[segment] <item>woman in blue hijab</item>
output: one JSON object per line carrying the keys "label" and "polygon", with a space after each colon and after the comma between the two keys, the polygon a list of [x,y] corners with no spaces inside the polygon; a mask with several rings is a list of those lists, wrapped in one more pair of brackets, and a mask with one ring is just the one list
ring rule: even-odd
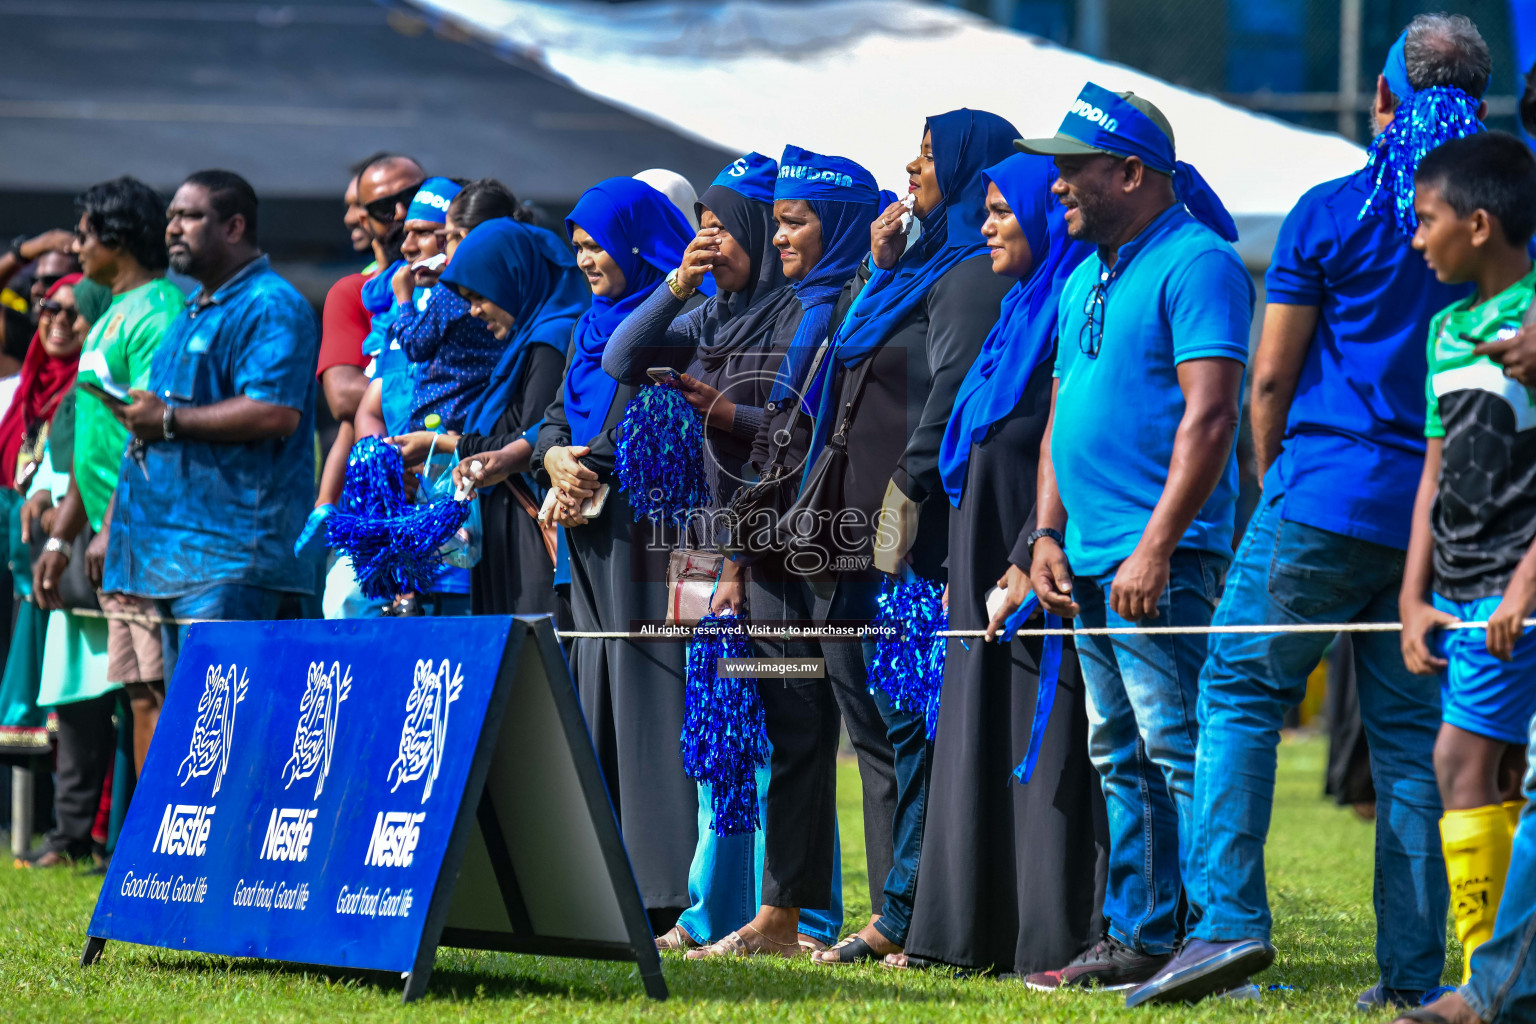
{"label": "woman in blue hijab", "polygon": [[[824,518],[844,524],[826,578],[806,587],[811,622],[872,621],[882,581],[894,573],[944,580],[949,504],[940,480],[938,458],[941,442],[959,387],[997,318],[1000,301],[1013,282],[993,274],[980,230],[986,215],[983,170],[1012,154],[1016,129],[998,115],[963,108],[927,119],[918,157],[908,165],[910,214],[922,226],[919,238],[908,244],[903,203],[891,203],[870,228],[874,270],[846,311],[839,309],[829,351],[807,389],[807,404],[818,412],[802,497],[808,505],[823,501],[834,507],[814,509]],[[924,711],[899,708],[869,691],[863,647],[857,643],[825,642],[821,646],[832,688],[859,759],[864,782],[866,853],[877,919],[835,948],[815,955],[817,963],[842,964],[902,952],[910,925],[923,831],[928,755]],[[829,437],[842,436],[846,457],[825,445]],[[876,534],[882,510],[889,526]]]}
{"label": "woman in blue hijab", "polygon": [[[665,292],[664,275],[678,264],[692,234],[681,212],[659,190],[630,178],[609,178],[585,191],[565,221],[593,300],[577,324],[564,382],[538,430],[531,464],[540,483],[557,491],[555,511],[568,550],[572,620],[577,631],[629,631],[632,623],[665,621],[667,552],[674,539],[668,531],[635,522],[629,501],[613,479],[617,426],[636,389],[603,372],[603,355],[624,323],[658,291]],[[696,833],[697,789],[684,772],[677,745],[684,721],[685,646],[681,643],[637,643],[629,640],[578,638],[571,641],[570,664],[643,901],[662,931],[688,904],[688,871]]]}
{"label": "woman in blue hijab", "polygon": [[474,614],[544,614],[556,611],[552,560],[542,532],[528,510],[537,510],[535,493],[527,477],[531,447],[521,436],[539,421],[558,388],[574,323],[591,299],[568,249],[549,231],[502,217],[481,222],[459,243],[439,281],[468,301],[470,314],[484,322],[503,346],[483,389],[465,405],[464,432],[457,444],[462,479],[476,460],[483,469],[471,479],[481,487],[482,559],[470,572],[471,607]]}
{"label": "woman in blue hijab", "polygon": [[[1096,939],[1106,860],[1104,802],[1086,749],[1087,723],[1084,690],[1070,644],[1062,652],[1053,684],[1040,639],[988,643],[951,639],[946,654],[941,713],[930,759],[929,799],[912,929],[905,948],[908,964],[930,961],[990,972],[1026,974],[1063,964]],[[959,389],[939,452],[939,476],[950,504],[948,604],[950,628],[973,631],[999,625],[1028,596],[1028,538],[1034,527],[1036,468],[1050,405],[1059,295],[1068,276],[1093,248],[1068,238],[1063,208],[1049,190],[1057,174],[1050,158],[1017,154],[986,170],[988,217],[982,228],[995,274],[1013,284],[1001,303],[1001,314]],[[1026,785],[1011,776],[1028,757],[1033,739],[1037,757]],[[1045,720],[1034,725],[1042,674],[1055,698],[1040,701]],[[1008,599],[989,614],[988,597],[1000,585]]]}
{"label": "woman in blue hijab", "polygon": [[[724,168],[698,202],[701,227],[665,293],[659,290],[618,333],[603,363],[620,380],[639,380],[650,365],[685,367],[676,385],[706,417],[706,457],[716,509],[754,474],[748,467],[768,400],[787,352],[815,348],[827,336],[833,302],[868,252],[868,225],[880,206],[874,178],[857,163],[789,146],[780,162],[752,153]],[[769,783],[761,788],[762,836],[702,837],[694,863],[694,903],[660,944],[667,949],[707,944],[689,958],[746,953],[793,955],[828,944],[841,930],[833,776],[837,739],[837,711],[820,679],[759,682],[773,751]],[[715,591],[715,607],[742,610],[746,590],[736,562],[728,562]],[[712,280],[716,295],[687,313],[679,294]],[[756,574],[752,577],[752,601],[769,601]],[[757,918],[747,921],[739,908],[760,904]],[[713,537],[692,536],[691,546],[709,545]],[[757,870],[754,844],[761,842],[761,868]]]}

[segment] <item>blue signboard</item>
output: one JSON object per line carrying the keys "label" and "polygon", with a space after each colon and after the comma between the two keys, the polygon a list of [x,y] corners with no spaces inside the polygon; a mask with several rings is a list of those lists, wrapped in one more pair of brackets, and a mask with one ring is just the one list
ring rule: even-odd
{"label": "blue signboard", "polygon": [[[611,875],[613,900],[588,915],[594,922],[586,947],[565,935],[550,952],[638,959],[650,985],[654,949],[565,668],[547,621],[476,617],[195,624],[184,647],[89,930],[88,962],[108,939],[222,954],[404,972],[429,970],[437,942],[537,950],[541,939],[518,891],[515,860],[525,872],[540,869],[537,843],[522,855],[507,839],[539,824],[507,820],[517,809],[497,811],[492,788],[518,790],[518,762],[495,749],[507,729],[532,726],[562,746],[544,761],[569,767],[566,806],[580,829],[556,845],[593,847],[586,860],[567,849],[567,862]],[[470,902],[509,895],[507,924],[443,938],[466,850],[480,891],[460,896]],[[592,878],[572,878],[571,892],[591,891]]]}

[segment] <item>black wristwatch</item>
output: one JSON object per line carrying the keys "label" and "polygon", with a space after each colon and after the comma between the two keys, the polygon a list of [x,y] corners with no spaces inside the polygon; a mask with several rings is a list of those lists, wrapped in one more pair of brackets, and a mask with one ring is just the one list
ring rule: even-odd
{"label": "black wristwatch", "polygon": [[1061,532],[1050,528],[1040,528],[1030,533],[1026,539],[1026,544],[1030,557],[1033,558],[1033,550],[1037,541],[1045,536],[1054,540],[1059,547],[1064,547],[1064,538]]}
{"label": "black wristwatch", "polygon": [[23,234],[19,234],[12,239],[10,243],[7,251],[23,263],[28,262],[22,252],[22,247],[26,242],[30,240],[30,236]]}

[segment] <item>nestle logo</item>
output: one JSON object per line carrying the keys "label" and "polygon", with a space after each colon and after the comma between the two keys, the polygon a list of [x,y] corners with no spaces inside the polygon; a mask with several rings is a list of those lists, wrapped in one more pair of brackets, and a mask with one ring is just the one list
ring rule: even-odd
{"label": "nestle logo", "polygon": [[211,829],[211,819],[216,810],[215,806],[167,804],[151,852],[173,855],[202,856],[205,852]]}
{"label": "nestle logo", "polygon": [[1104,131],[1112,133],[1116,131],[1119,122],[1114,118],[1109,117],[1105,111],[1082,99],[1077,99],[1069,112],[1073,115],[1079,116],[1092,123],[1098,124]]}
{"label": "nestle logo", "polygon": [[283,809],[273,808],[259,859],[302,862],[307,859],[307,850],[314,831],[313,821],[317,813],[316,809]]}
{"label": "nestle logo", "polygon": [[425,819],[425,812],[380,812],[377,816],[365,859],[365,866],[388,867],[407,867],[411,865],[420,834],[420,823]]}

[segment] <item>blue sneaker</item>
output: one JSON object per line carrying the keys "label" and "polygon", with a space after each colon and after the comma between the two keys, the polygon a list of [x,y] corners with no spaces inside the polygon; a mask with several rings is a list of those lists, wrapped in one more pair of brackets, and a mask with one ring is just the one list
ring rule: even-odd
{"label": "blue sneaker", "polygon": [[1356,1009],[1361,1012],[1370,1012],[1383,1008],[1414,1008],[1430,1004],[1450,992],[1455,991],[1455,986],[1441,986],[1426,990],[1391,989],[1379,983],[1361,993],[1357,999]]}
{"label": "blue sneaker", "polygon": [[1225,942],[1189,941],[1157,975],[1127,995],[1125,1003],[1128,1008],[1155,1002],[1196,1002],[1210,995],[1240,987],[1253,975],[1269,967],[1275,959],[1275,950],[1269,943],[1255,938]]}

